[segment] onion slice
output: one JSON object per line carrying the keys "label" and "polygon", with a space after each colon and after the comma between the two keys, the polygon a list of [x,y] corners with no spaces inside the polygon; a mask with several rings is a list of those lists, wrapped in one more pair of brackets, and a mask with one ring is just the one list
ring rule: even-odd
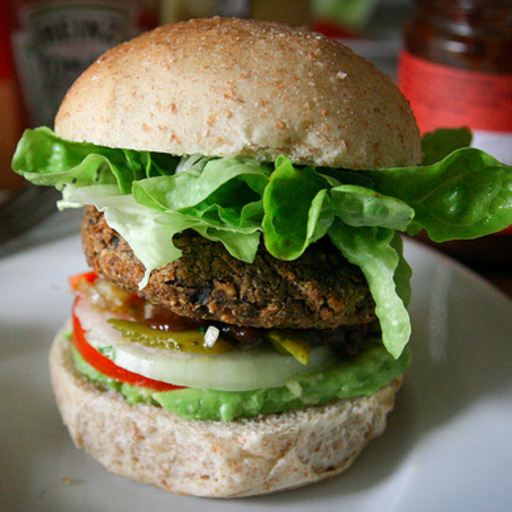
{"label": "onion slice", "polygon": [[241,391],[284,386],[294,377],[324,364],[333,356],[332,349],[326,346],[320,346],[312,348],[308,364],[304,365],[297,361],[293,356],[280,354],[270,347],[259,347],[246,351],[235,350],[228,353],[218,354],[187,353],[161,348],[150,347],[125,339],[120,332],[106,322],[111,316],[106,312],[95,308],[85,299],[79,298],[75,303],[74,312],[86,332],[85,336],[89,344],[109,357],[117,366],[151,379],[181,386],[199,389],[211,389],[227,391]]}

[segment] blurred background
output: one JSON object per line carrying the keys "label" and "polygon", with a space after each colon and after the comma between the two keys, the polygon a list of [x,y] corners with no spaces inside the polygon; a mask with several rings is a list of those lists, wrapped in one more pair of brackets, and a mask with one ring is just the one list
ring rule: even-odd
{"label": "blurred background", "polygon": [[[17,142],[24,128],[45,125],[52,127],[55,114],[66,91],[79,74],[107,49],[150,28],[191,18],[216,15],[271,20],[307,27],[344,42],[376,65],[396,81],[410,102],[422,133],[440,127],[470,126],[474,132],[473,144],[491,153],[502,162],[512,165],[512,0],[151,0],[0,0],[0,144],[0,210],[9,202],[26,193],[26,185],[9,167]],[[442,249],[478,270],[485,268],[512,268],[512,237],[508,231],[474,242],[443,244]]]}

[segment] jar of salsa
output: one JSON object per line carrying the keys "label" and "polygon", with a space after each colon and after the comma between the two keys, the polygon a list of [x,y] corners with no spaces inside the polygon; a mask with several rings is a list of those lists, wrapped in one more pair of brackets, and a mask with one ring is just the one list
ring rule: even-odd
{"label": "jar of salsa", "polygon": [[512,166],[512,0],[416,0],[413,12],[404,28],[404,45],[399,64],[399,86],[409,100],[422,132],[427,132],[439,127],[452,127],[469,126],[473,132],[473,145],[485,150],[504,163]]}

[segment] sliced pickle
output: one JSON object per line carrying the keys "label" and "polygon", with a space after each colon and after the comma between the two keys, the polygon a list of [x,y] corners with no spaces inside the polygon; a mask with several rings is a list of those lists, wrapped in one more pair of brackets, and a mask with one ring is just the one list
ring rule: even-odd
{"label": "sliced pickle", "polygon": [[225,340],[219,337],[212,346],[205,345],[205,334],[196,329],[174,332],[170,332],[162,331],[134,321],[119,319],[111,319],[107,322],[117,330],[121,332],[123,336],[126,340],[144,345],[150,347],[160,348],[192,353],[217,354],[227,353],[233,350],[233,346]]}
{"label": "sliced pickle", "polygon": [[291,355],[305,366],[308,363],[311,345],[301,334],[288,330],[277,330],[275,329],[268,332],[268,336],[274,347],[277,351],[284,354]]}

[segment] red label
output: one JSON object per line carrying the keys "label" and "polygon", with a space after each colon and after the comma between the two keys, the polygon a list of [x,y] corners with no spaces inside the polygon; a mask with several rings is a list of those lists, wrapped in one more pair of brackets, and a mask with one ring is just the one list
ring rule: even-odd
{"label": "red label", "polygon": [[468,126],[477,130],[488,130],[498,132],[512,132],[512,74],[502,74],[463,70],[433,63],[417,57],[404,50],[400,56],[398,82],[400,88],[409,101],[422,133],[441,127],[455,127]]}

